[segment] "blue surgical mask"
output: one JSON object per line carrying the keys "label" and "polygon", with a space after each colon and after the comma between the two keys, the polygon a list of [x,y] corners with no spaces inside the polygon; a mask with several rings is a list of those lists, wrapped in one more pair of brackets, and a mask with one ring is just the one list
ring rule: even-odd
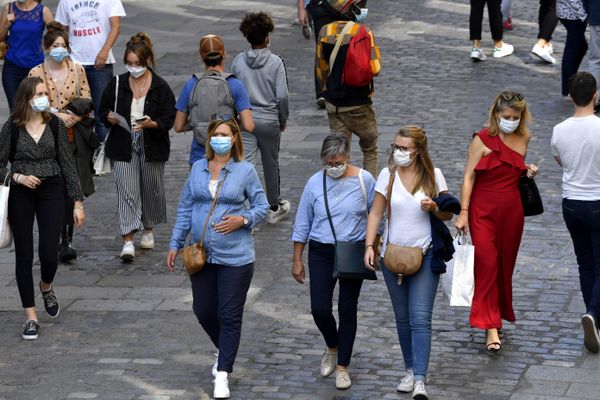
{"label": "blue surgical mask", "polygon": [[48,53],[49,57],[53,59],[53,60],[57,62],[61,62],[70,55],[67,49],[66,49],[62,47],[57,47],[59,48],[52,48]]}
{"label": "blue surgical mask", "polygon": [[361,8],[360,10],[360,14],[358,15],[356,15],[356,22],[359,23],[364,23],[367,17],[368,13],[368,8]]}
{"label": "blue surgical mask", "polygon": [[232,142],[232,138],[228,137],[214,136],[210,139],[210,145],[214,152],[218,155],[225,155],[230,152],[233,144]]}
{"label": "blue surgical mask", "polygon": [[518,127],[520,123],[520,119],[512,121],[500,117],[499,122],[499,126],[503,133],[510,134],[514,132]]}
{"label": "blue surgical mask", "polygon": [[49,100],[47,96],[41,96],[43,97],[39,97],[32,99],[31,104],[32,109],[37,112],[41,112],[48,111],[50,107],[50,105]]}
{"label": "blue surgical mask", "polygon": [[126,68],[133,78],[138,78],[143,75],[146,70],[146,67],[142,66],[136,67],[131,67],[127,65]]}

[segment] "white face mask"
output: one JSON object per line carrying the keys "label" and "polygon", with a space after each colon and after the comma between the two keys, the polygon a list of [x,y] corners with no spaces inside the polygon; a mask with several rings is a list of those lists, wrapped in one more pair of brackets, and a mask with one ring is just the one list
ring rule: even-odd
{"label": "white face mask", "polygon": [[337,179],[344,175],[345,172],[348,165],[345,163],[338,166],[329,166],[329,165],[325,167],[326,173],[332,178]]}
{"label": "white face mask", "polygon": [[500,128],[503,133],[509,134],[513,133],[518,127],[520,123],[520,119],[516,120],[513,121],[502,118],[500,118],[498,123]]}
{"label": "white face mask", "polygon": [[48,111],[50,107],[50,103],[48,97],[46,96],[41,96],[43,97],[39,97],[32,99],[31,104],[32,109],[37,112],[41,112]]}
{"label": "white face mask", "polygon": [[133,78],[138,78],[143,75],[146,70],[146,67],[142,66],[136,67],[132,67],[127,65],[126,68]]}
{"label": "white face mask", "polygon": [[415,158],[411,158],[411,154],[415,152],[409,152],[407,151],[405,152],[398,149],[394,149],[393,156],[394,160],[398,166],[402,167],[406,167],[410,165],[411,165]]}

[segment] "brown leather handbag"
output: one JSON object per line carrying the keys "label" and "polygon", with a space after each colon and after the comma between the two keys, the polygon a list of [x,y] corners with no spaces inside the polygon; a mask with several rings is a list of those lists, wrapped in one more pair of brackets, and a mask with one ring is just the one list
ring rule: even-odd
{"label": "brown leather handbag", "polygon": [[212,202],[210,209],[206,218],[200,242],[199,242],[186,246],[180,250],[180,256],[188,274],[193,275],[201,271],[206,263],[207,257],[206,251],[203,245],[205,235],[209,220],[217,203],[219,195],[227,174],[226,173],[219,185]]}
{"label": "brown leather handbag", "polygon": [[[0,41],[0,60],[2,60],[5,58],[6,54],[8,51],[8,36],[4,41]],[[13,14],[12,7],[14,7],[13,2],[8,3],[8,14]]]}
{"label": "brown leather handbag", "polygon": [[423,250],[419,247],[415,247],[401,246],[393,244],[389,241],[389,234],[391,227],[391,203],[392,189],[396,173],[396,168],[390,169],[390,178],[387,191],[387,214],[388,222],[386,244],[386,249],[383,262],[385,267],[390,271],[396,274],[406,276],[412,275],[418,272],[421,267],[423,259]]}

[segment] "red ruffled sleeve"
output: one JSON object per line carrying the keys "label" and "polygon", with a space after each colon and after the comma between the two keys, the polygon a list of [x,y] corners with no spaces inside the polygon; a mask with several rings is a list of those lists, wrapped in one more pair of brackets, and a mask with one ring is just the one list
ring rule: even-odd
{"label": "red ruffled sleeve", "polygon": [[485,146],[489,148],[492,152],[481,159],[475,168],[475,171],[488,170],[498,167],[503,163],[507,164],[522,171],[526,171],[527,168],[524,162],[524,157],[519,153],[504,144],[499,136],[491,136],[487,128],[473,134],[473,136],[479,136]]}

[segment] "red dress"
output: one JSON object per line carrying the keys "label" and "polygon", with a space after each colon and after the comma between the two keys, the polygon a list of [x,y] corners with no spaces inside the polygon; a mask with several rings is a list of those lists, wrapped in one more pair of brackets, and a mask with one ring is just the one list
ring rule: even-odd
{"label": "red dress", "polygon": [[512,276],[520,244],[524,223],[524,215],[518,185],[519,179],[527,170],[523,156],[506,145],[499,136],[490,136],[488,130],[484,129],[476,134],[492,152],[481,159],[475,168],[476,177],[469,205],[469,225],[473,244],[475,248],[475,288],[470,317],[470,326],[482,329],[502,328],[502,319],[512,322],[516,321],[512,305]]}

